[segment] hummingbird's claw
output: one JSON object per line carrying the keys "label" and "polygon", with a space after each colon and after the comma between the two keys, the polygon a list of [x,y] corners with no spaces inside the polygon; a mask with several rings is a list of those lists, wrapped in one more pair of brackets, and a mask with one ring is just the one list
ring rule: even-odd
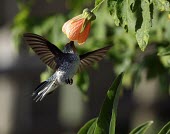
{"label": "hummingbird's claw", "polygon": [[70,85],[74,84],[73,83],[73,79],[70,79]]}
{"label": "hummingbird's claw", "polygon": [[73,79],[67,79],[65,80],[66,84],[68,84],[72,85],[73,83]]}

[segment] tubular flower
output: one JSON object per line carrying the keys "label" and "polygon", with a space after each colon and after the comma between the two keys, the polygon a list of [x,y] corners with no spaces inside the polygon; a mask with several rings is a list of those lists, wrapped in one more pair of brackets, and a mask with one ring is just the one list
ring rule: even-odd
{"label": "tubular flower", "polygon": [[64,23],[63,28],[62,26],[62,30],[67,36],[71,41],[78,41],[78,44],[83,44],[86,40],[90,31],[91,23],[91,21],[95,20],[96,17],[93,12],[92,12],[88,9],[84,9],[82,14],[79,15],[71,19]]}

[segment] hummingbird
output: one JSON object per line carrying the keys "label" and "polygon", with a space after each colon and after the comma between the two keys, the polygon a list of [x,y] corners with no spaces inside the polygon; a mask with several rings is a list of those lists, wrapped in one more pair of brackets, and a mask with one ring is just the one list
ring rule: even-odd
{"label": "hummingbird", "polygon": [[71,41],[65,45],[63,50],[61,51],[57,46],[53,44],[43,37],[39,35],[31,33],[26,33],[22,36],[26,42],[32,49],[40,58],[42,62],[49,66],[49,67],[55,71],[53,75],[46,80],[41,83],[40,84],[34,91],[32,95],[35,101],[40,101],[48,94],[52,93],[58,86],[66,84],[70,84],[70,86],[73,82],[73,76],[77,73],[81,72],[82,70],[88,66],[90,66],[94,63],[101,60],[105,56],[107,52],[111,47],[111,45],[80,55],[77,52],[76,48],[74,44],[74,41]]}

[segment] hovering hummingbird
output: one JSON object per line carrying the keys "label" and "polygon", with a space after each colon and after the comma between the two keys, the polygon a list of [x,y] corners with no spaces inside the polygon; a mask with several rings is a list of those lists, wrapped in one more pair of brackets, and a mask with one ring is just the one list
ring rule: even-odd
{"label": "hovering hummingbird", "polygon": [[107,46],[103,48],[90,52],[86,53],[82,55],[78,55],[73,41],[71,41],[65,45],[65,46],[62,52],[58,47],[57,47],[41,36],[35,34],[29,33],[25,33],[23,36],[26,42],[33,50],[37,55],[39,55],[41,60],[52,69],[56,72],[49,78],[45,81],[40,84],[35,90],[32,95],[36,101],[42,100],[47,94],[51,93],[59,86],[65,84],[70,84],[70,86],[73,82],[73,76],[78,72],[79,72],[86,67],[91,65],[95,62],[99,61],[105,56],[107,51],[111,48],[111,46]]}

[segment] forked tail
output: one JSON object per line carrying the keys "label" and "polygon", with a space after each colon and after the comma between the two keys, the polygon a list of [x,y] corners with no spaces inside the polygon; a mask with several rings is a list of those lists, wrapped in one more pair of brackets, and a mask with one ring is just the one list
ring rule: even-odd
{"label": "forked tail", "polygon": [[32,94],[33,97],[36,102],[39,101],[41,101],[47,94],[51,93],[54,89],[58,87],[58,85],[56,85],[55,81],[45,81],[41,83],[35,90]]}

